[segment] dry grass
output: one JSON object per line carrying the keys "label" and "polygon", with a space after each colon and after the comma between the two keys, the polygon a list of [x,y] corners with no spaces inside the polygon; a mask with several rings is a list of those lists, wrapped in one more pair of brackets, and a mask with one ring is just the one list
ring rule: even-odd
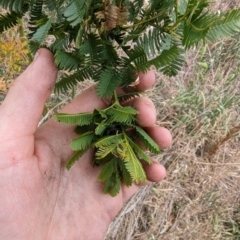
{"label": "dry grass", "polygon": [[[193,239],[200,240],[240,239],[240,123],[240,35],[232,39],[207,46],[205,50],[201,48],[188,53],[186,64],[181,73],[175,78],[169,79],[158,74],[158,80],[154,88],[146,93],[153,99],[158,111],[158,123],[170,129],[174,139],[172,146],[161,154],[157,159],[167,168],[168,176],[163,182],[143,188],[126,206],[110,227],[105,240],[170,240]],[[240,5],[237,0],[229,3],[223,0],[212,6],[217,10],[224,10]],[[207,69],[201,66],[208,65]]]}

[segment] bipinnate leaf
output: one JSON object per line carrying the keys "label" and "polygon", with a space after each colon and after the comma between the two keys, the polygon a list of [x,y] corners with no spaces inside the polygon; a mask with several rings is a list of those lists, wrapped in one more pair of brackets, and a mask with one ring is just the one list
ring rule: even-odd
{"label": "bipinnate leaf", "polygon": [[123,94],[118,96],[119,101],[122,102],[135,98],[140,96],[141,94],[141,92],[131,92],[129,93]]}
{"label": "bipinnate leaf", "polygon": [[22,15],[18,13],[14,12],[10,13],[9,13],[2,15],[4,14],[0,14],[0,33],[1,33],[6,30],[14,26],[18,23],[18,20]]}
{"label": "bipinnate leaf", "polygon": [[118,105],[111,108],[109,108],[106,113],[111,116],[110,117],[108,120],[108,123],[118,122],[121,123],[131,124],[135,119],[135,117],[138,113],[139,112],[135,109],[129,106],[125,107]]}
{"label": "bipinnate leaf", "polygon": [[84,150],[89,149],[87,148],[91,147],[94,137],[94,133],[92,132],[88,132],[84,134],[83,134],[79,137],[75,139],[72,140],[70,145],[71,149],[75,151]]}
{"label": "bipinnate leaf", "polygon": [[88,113],[70,114],[62,113],[58,113],[53,117],[59,122],[70,125],[81,125],[79,126],[90,125],[92,123],[93,119],[93,115],[92,113]]}
{"label": "bipinnate leaf", "polygon": [[80,61],[80,59],[78,57],[71,53],[69,53],[65,51],[61,50],[57,50],[55,56],[55,62],[59,69],[64,70],[68,70],[70,71],[75,70],[79,67]]}
{"label": "bipinnate leaf", "polygon": [[102,135],[107,128],[107,125],[105,121],[102,121],[100,124],[99,123],[95,129],[95,134],[98,135]]}
{"label": "bipinnate leaf", "polygon": [[121,186],[121,181],[118,175],[119,174],[114,174],[116,175],[113,175],[109,178],[106,180],[103,192],[106,194],[110,194],[113,198],[115,196],[119,193]]}
{"label": "bipinnate leaf", "polygon": [[66,18],[70,23],[73,27],[77,25],[83,21],[83,16],[84,18],[85,11],[84,7],[85,1],[74,0],[69,2],[71,3],[65,8],[64,15]]}
{"label": "bipinnate leaf", "polygon": [[122,133],[118,134],[109,136],[105,136],[101,138],[97,141],[96,140],[95,145],[97,148],[106,147],[107,147],[113,144],[115,144],[121,141],[122,139],[123,141],[124,134]]}
{"label": "bipinnate leaf", "polygon": [[118,157],[117,161],[120,172],[120,174],[122,177],[125,185],[129,187],[130,186],[131,186],[133,181],[131,176],[127,169],[126,168],[126,167],[123,160],[119,158]]}
{"label": "bipinnate leaf", "polygon": [[135,143],[130,137],[127,137],[129,143],[135,153],[138,157],[140,159],[145,161],[149,164],[152,164],[152,159],[142,150],[140,146]]}
{"label": "bipinnate leaf", "polygon": [[132,148],[127,139],[125,137],[125,141],[121,143],[121,146],[122,148],[118,150],[124,152],[120,152],[120,155],[125,156],[121,159],[124,161],[124,164],[131,177],[133,181],[137,183],[144,182],[146,179],[146,174],[140,162]]}
{"label": "bipinnate leaf", "polygon": [[111,177],[114,172],[115,170],[116,172],[116,163],[114,159],[112,159],[112,160],[106,163],[105,164],[102,169],[100,174],[98,178],[100,181],[104,182],[109,178]]}
{"label": "bipinnate leaf", "polygon": [[80,159],[80,157],[82,157],[86,151],[87,150],[80,150],[74,153],[74,154],[69,160],[66,166],[66,167],[69,171],[70,169],[74,164],[74,163]]}
{"label": "bipinnate leaf", "polygon": [[137,134],[138,137],[150,151],[156,154],[159,154],[160,153],[160,149],[156,142],[141,128],[136,126],[136,129],[135,127]]}
{"label": "bipinnate leaf", "polygon": [[48,20],[45,24],[38,28],[36,32],[34,34],[31,40],[34,41],[36,41],[40,43],[41,44],[43,44],[46,39],[46,38],[51,27],[52,21],[53,20],[49,19]]}
{"label": "bipinnate leaf", "polygon": [[108,67],[104,70],[103,70],[100,76],[99,82],[97,86],[97,93],[101,98],[105,98],[110,97],[112,96],[116,88],[121,85],[121,79],[119,74],[114,68]]}
{"label": "bipinnate leaf", "polygon": [[240,32],[240,9],[236,9],[229,11],[227,13],[223,13],[219,16],[221,17],[217,19],[209,30],[207,34],[207,38],[211,41],[215,42],[220,39],[230,37]]}
{"label": "bipinnate leaf", "polygon": [[169,49],[163,50],[161,54],[158,56],[154,58],[149,61],[149,64],[154,66],[158,69],[162,68],[162,67],[166,66],[171,63],[177,58],[178,58],[181,53],[178,47],[177,46],[173,46]]}
{"label": "bipinnate leaf", "polygon": [[96,159],[102,159],[106,157],[107,155],[115,152],[119,143],[120,142],[116,141],[115,142],[110,144],[110,143],[106,146],[101,146],[97,148],[95,155]]}
{"label": "bipinnate leaf", "polygon": [[151,66],[151,65],[148,60],[147,56],[144,49],[141,47],[137,46],[132,49],[126,52],[128,56],[128,58],[126,58],[126,65],[132,66],[133,69],[137,72],[137,71],[142,72],[147,72]]}

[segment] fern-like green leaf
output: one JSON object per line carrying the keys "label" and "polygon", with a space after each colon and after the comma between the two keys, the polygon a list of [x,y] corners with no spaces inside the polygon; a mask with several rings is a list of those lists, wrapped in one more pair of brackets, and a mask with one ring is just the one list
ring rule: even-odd
{"label": "fern-like green leaf", "polygon": [[75,139],[72,140],[70,145],[72,150],[77,151],[84,151],[91,147],[94,137],[94,136],[93,132],[88,132],[84,134],[83,134],[79,137]]}
{"label": "fern-like green leaf", "polygon": [[0,0],[0,6],[5,9],[9,9],[12,12],[19,12],[19,13],[23,12],[23,10],[24,0]]}
{"label": "fern-like green leaf", "polygon": [[68,71],[76,70],[79,66],[81,60],[73,53],[69,53],[61,50],[57,50],[56,54],[55,55],[55,62],[59,69],[64,70],[70,70]]}
{"label": "fern-like green leaf", "polygon": [[93,121],[93,115],[92,113],[88,113],[70,114],[62,113],[58,113],[53,117],[59,122],[70,125],[81,125],[79,126],[90,125]]}
{"label": "fern-like green leaf", "polygon": [[171,63],[177,58],[179,57],[180,53],[180,51],[178,47],[177,46],[173,46],[169,49],[165,50],[158,56],[149,61],[149,64],[154,66],[158,69],[159,69]]}
{"label": "fern-like green leaf", "polygon": [[176,76],[180,70],[181,70],[185,62],[184,58],[183,51],[180,50],[181,53],[172,61],[168,64],[164,66],[165,67],[159,69],[163,74],[171,77],[174,76]]}
{"label": "fern-like green leaf", "polygon": [[119,176],[117,175],[119,174],[115,174],[113,175],[109,178],[106,181],[105,186],[103,191],[105,194],[109,194],[113,197],[117,195],[119,193],[121,186],[121,181]]}
{"label": "fern-like green leaf", "polygon": [[46,23],[37,29],[37,30],[34,34],[31,40],[33,41],[40,42],[38,43],[43,44],[46,38],[51,27],[52,20],[50,18]]}
{"label": "fern-like green leaf", "polygon": [[140,97],[141,93],[142,92],[130,92],[125,94],[119,95],[118,94],[118,98],[120,102],[129,101],[127,100],[133,99],[137,97]]}
{"label": "fern-like green leaf", "polygon": [[30,32],[28,33],[28,37],[31,38],[32,38],[34,34],[35,34],[38,29],[39,26],[38,26],[37,22],[42,18],[43,14],[43,8],[44,0],[34,0],[31,7],[30,12],[29,28]]}
{"label": "fern-like green leaf", "polygon": [[94,74],[94,68],[91,66],[87,66],[89,67],[82,68],[80,69],[75,73],[71,75],[68,75],[64,77],[59,81],[55,84],[55,92],[59,93],[65,91],[69,90],[76,86],[78,84],[76,83],[82,82],[82,81],[91,79],[91,78]]}
{"label": "fern-like green leaf", "polygon": [[139,127],[134,128],[136,129],[137,134],[139,138],[150,151],[156,154],[159,154],[160,153],[160,149],[156,142],[141,128]]}
{"label": "fern-like green leaf", "polygon": [[222,13],[220,19],[217,19],[211,27],[207,34],[207,38],[211,41],[215,42],[220,39],[230,37],[240,32],[240,9],[235,9],[226,13]]}
{"label": "fern-like green leaf", "polygon": [[113,144],[120,142],[123,138],[124,135],[122,133],[120,134],[110,136],[106,136],[101,138],[96,142],[95,141],[95,145],[97,148],[106,147],[107,147]]}
{"label": "fern-like green leaf", "polygon": [[137,183],[138,185],[138,183],[146,181],[146,174],[140,162],[128,141],[125,138],[125,141],[121,143],[121,147],[122,147],[119,151],[120,155],[125,156],[122,160],[123,160],[127,170],[129,173],[133,181]]}
{"label": "fern-like green leaf", "polygon": [[113,159],[109,161],[110,162],[105,163],[98,178],[99,180],[103,182],[107,180],[107,179],[111,177],[114,172],[116,168],[116,161]]}
{"label": "fern-like green leaf", "polygon": [[119,166],[120,176],[122,176],[124,184],[129,187],[130,186],[131,186],[133,181],[131,177],[131,176],[126,168],[126,167],[123,160],[119,158],[115,159],[117,160],[118,168]]}
{"label": "fern-like green leaf", "polygon": [[134,121],[136,116],[138,113],[138,111],[133,108],[129,106],[125,107],[118,105],[113,108],[108,109],[106,113],[111,117],[108,119],[108,123],[118,122],[121,123],[130,124]]}
{"label": "fern-like green leaf", "polygon": [[114,91],[117,87],[121,85],[121,79],[116,69],[109,67],[108,67],[104,70],[103,70],[100,76],[99,82],[97,85],[97,94],[102,98],[112,97]]}
{"label": "fern-like green leaf", "polygon": [[0,33],[1,33],[6,30],[14,26],[18,23],[18,19],[22,17],[22,15],[18,13],[14,12],[10,12],[12,13],[3,14],[5,15],[0,14]]}
{"label": "fern-like green leaf", "polygon": [[162,33],[162,29],[160,28],[154,28],[152,29],[151,29],[147,32],[141,37],[137,39],[137,42],[136,42],[139,47],[143,48],[148,58],[150,58],[158,52],[160,52],[162,43],[163,38],[164,40],[165,34]]}
{"label": "fern-like green leaf", "polygon": [[66,8],[64,12],[64,16],[66,17],[67,21],[69,21],[73,27],[81,23],[83,20],[85,13],[84,5],[85,1],[83,0],[72,0],[68,6]]}
{"label": "fern-like green leaf", "polygon": [[87,150],[81,150],[74,153],[74,154],[69,160],[66,166],[66,167],[69,171],[70,169],[74,164],[75,162],[79,160],[79,158],[83,156],[86,151]]}
{"label": "fern-like green leaf", "polygon": [[126,52],[128,56],[128,58],[126,58],[126,66],[132,66],[133,69],[137,72],[137,71],[142,72],[147,72],[151,66],[148,61],[147,56],[144,49],[142,47],[136,46],[135,48],[130,50]]}
{"label": "fern-like green leaf", "polygon": [[75,129],[75,133],[79,135],[83,134],[87,132],[94,132],[95,128],[95,124],[93,123],[92,123],[88,125],[81,125],[83,126],[78,125]]}
{"label": "fern-like green leaf", "polygon": [[80,47],[79,52],[80,50],[81,55],[83,55],[85,56],[85,60],[88,65],[93,64],[99,64],[99,61],[105,61],[105,57],[103,53],[104,47],[100,38],[97,34],[90,33],[83,43]]}
{"label": "fern-like green leaf", "polygon": [[184,26],[183,43],[183,44],[186,49],[190,49],[193,46],[198,46],[199,43],[204,40],[208,32],[211,27],[212,23],[216,20],[216,15],[209,15],[206,13],[201,16],[197,17],[196,19],[192,19],[186,22]]}
{"label": "fern-like green leaf", "polygon": [[105,121],[103,121],[99,124],[98,124],[95,130],[95,134],[98,135],[102,135],[107,128],[107,125]]}
{"label": "fern-like green leaf", "polygon": [[136,143],[134,143],[130,137],[127,137],[128,141],[135,153],[138,157],[140,159],[145,161],[149,164],[152,164],[152,160],[151,159]]}
{"label": "fern-like green leaf", "polygon": [[116,150],[118,146],[121,142],[122,141],[117,141],[110,143],[107,145],[98,147],[96,153],[95,152],[96,159],[102,159],[106,157],[107,155],[111,154],[115,154]]}

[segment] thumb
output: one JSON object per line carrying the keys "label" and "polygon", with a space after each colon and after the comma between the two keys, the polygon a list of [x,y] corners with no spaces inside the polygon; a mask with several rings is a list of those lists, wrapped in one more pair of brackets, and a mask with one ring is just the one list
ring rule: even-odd
{"label": "thumb", "polygon": [[42,113],[45,102],[50,95],[56,80],[57,73],[57,69],[54,63],[54,59],[52,53],[46,49],[40,49],[37,53],[33,62],[29,66],[15,81],[13,85],[10,89],[4,101],[0,107],[0,135],[4,136],[4,140],[10,140],[13,138],[20,137],[32,134],[36,131],[37,126]]}

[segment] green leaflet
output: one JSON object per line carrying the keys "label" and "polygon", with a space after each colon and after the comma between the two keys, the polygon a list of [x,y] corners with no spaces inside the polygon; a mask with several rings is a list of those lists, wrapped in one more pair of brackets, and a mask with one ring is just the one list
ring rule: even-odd
{"label": "green leaflet", "polygon": [[102,169],[98,179],[103,182],[105,181],[112,176],[116,168],[116,162],[114,160],[114,159],[110,161],[105,164]]}
{"label": "green leaflet", "polygon": [[6,30],[14,26],[18,23],[18,19],[22,17],[22,14],[20,14],[15,12],[11,12],[13,13],[8,13],[5,15],[0,14],[0,33],[1,33]]}
{"label": "green leaflet", "polygon": [[103,121],[98,125],[97,126],[95,130],[95,134],[98,135],[102,135],[105,130],[107,129],[107,125],[105,121]]}
{"label": "green leaflet", "polygon": [[102,53],[105,49],[105,47],[102,42],[100,38],[97,34],[90,33],[86,39],[82,44],[79,49],[80,53],[85,56],[85,60],[87,64],[88,65],[96,63],[96,64],[100,62],[98,61],[102,61],[104,60],[104,56]]}
{"label": "green leaflet", "polygon": [[160,149],[159,147],[153,140],[142,128],[138,127],[136,127],[136,131],[138,134],[139,139],[142,141],[149,150],[156,154],[159,154],[160,153]]}
{"label": "green leaflet", "polygon": [[131,176],[127,169],[126,168],[126,167],[122,159],[117,159],[116,158],[119,169],[121,175],[125,185],[129,187],[130,186],[131,186],[133,181]]}
{"label": "green leaflet", "polygon": [[151,65],[150,64],[148,61],[147,55],[142,47],[135,47],[134,49],[130,49],[132,50],[126,52],[128,56],[128,58],[126,58],[126,65],[130,65],[131,63],[133,70],[134,68],[137,73],[137,71],[146,72],[148,71]]}
{"label": "green leaflet", "polygon": [[23,5],[25,1],[23,0],[0,0],[0,6],[2,6],[2,8],[6,9],[10,9],[10,11],[15,12],[21,12],[19,13],[23,12]]}
{"label": "green leaflet", "polygon": [[74,73],[71,75],[66,75],[58,81],[55,85],[55,92],[59,93],[62,92],[66,91],[70,89],[73,89],[77,84],[79,82],[89,79],[93,76],[93,71],[94,71],[93,67],[89,66],[89,67],[82,68],[78,71]]}
{"label": "green leaflet", "polygon": [[116,196],[119,192],[121,187],[121,181],[118,175],[116,174],[117,175],[112,175],[111,178],[108,178],[105,183],[105,188],[104,186],[103,192],[106,194],[107,193],[111,195],[112,197]]}
{"label": "green leaflet", "polygon": [[75,26],[82,22],[85,14],[84,3],[86,1],[82,0],[74,0],[70,2],[70,3],[67,7],[64,12],[64,16],[66,17],[67,21],[69,21],[71,25],[72,26],[74,27]]}
{"label": "green leaflet", "polygon": [[141,92],[132,92],[124,94],[118,96],[119,101],[122,102],[132,99],[137,98],[135,97],[140,97]]}
{"label": "green leaflet", "polygon": [[52,21],[50,18],[46,23],[37,29],[37,30],[34,34],[32,38],[33,41],[36,41],[40,43],[41,44],[43,44],[46,39],[47,36],[51,26],[52,22]]}
{"label": "green leaflet", "polygon": [[72,140],[70,145],[72,150],[77,151],[84,151],[91,147],[94,137],[94,134],[92,132],[88,132],[81,135],[81,136],[77,138]]}
{"label": "green leaflet", "polygon": [[141,37],[137,39],[137,45],[143,49],[149,59],[150,56],[150,58],[152,57],[154,52],[160,52],[161,50],[162,42],[165,36],[166,35],[162,33],[162,27],[160,28],[154,28],[145,33]]}
{"label": "green leaflet", "polygon": [[112,96],[116,88],[121,85],[121,79],[118,72],[114,69],[109,67],[102,71],[102,72],[100,76],[99,82],[97,86],[97,93],[101,98],[105,98],[110,97]]}
{"label": "green leaflet", "polygon": [[76,56],[73,54],[69,53],[65,51],[59,50],[57,50],[55,56],[55,62],[59,69],[64,70],[68,70],[70,71],[75,70],[79,67],[80,59]]}
{"label": "green leaflet", "polygon": [[138,157],[140,159],[145,161],[149,164],[152,164],[152,161],[150,157],[135,143],[134,144],[134,140],[133,142],[130,137],[127,137],[127,139],[130,145],[135,153]]}
{"label": "green leaflet", "polygon": [[118,151],[122,151],[122,156],[124,156],[122,160],[123,160],[127,170],[129,173],[133,181],[137,183],[138,185],[138,183],[146,181],[146,175],[141,163],[140,162],[135,153],[131,147],[126,138],[124,143],[123,141],[121,144],[122,149]]}
{"label": "green leaflet", "polygon": [[179,57],[180,53],[180,51],[178,47],[176,46],[172,46],[170,49],[164,50],[163,51],[160,55],[149,61],[149,65],[150,64],[154,66],[158,69],[162,68],[162,67],[166,66],[171,63],[177,58]]}
{"label": "green leaflet", "polygon": [[114,152],[116,152],[117,147],[119,143],[117,142],[115,143],[113,143],[107,146],[98,147],[96,152],[95,154],[96,160],[99,160],[104,158],[108,155]]}
{"label": "green leaflet", "polygon": [[110,117],[107,122],[110,123],[116,122],[130,124],[135,120],[135,117],[138,113],[138,111],[131,107],[127,107],[117,106],[118,107],[111,108],[107,110],[106,114],[110,115]]}
{"label": "green leaflet", "polygon": [[95,142],[95,146],[99,148],[103,147],[107,147],[117,142],[120,142],[123,138],[124,135],[122,133],[120,134],[119,134],[111,136],[106,136],[101,138],[97,141]]}
{"label": "green leaflet", "polygon": [[55,119],[59,122],[70,125],[78,125],[82,126],[85,125],[89,125],[91,124],[93,120],[93,116],[92,113],[85,113],[73,114],[59,113],[55,115]]}
{"label": "green leaflet", "polygon": [[222,13],[220,17],[221,18],[216,19],[216,20],[213,24],[209,30],[207,34],[207,38],[211,41],[215,42],[221,39],[222,38],[230,37],[234,35],[235,34],[239,33],[240,23],[240,9],[235,9],[230,11],[225,14]]}
{"label": "green leaflet", "polygon": [[86,151],[87,150],[80,150],[74,153],[74,154],[69,160],[66,166],[66,167],[69,171],[70,169],[74,164],[74,163],[80,159],[80,157],[82,157]]}
{"label": "green leaflet", "polygon": [[[33,2],[30,11],[29,29],[28,37],[31,38],[32,38],[34,34],[35,34],[38,29],[42,24],[40,26],[39,22],[43,22],[44,17],[43,16],[43,7],[44,1],[42,0],[36,0],[34,1]],[[34,55],[37,50],[33,52],[32,52]],[[38,40],[34,40],[37,42],[39,42]],[[34,42],[34,41],[33,39],[32,42]],[[46,23],[46,18],[45,21]],[[38,46],[39,48],[39,43]]]}

